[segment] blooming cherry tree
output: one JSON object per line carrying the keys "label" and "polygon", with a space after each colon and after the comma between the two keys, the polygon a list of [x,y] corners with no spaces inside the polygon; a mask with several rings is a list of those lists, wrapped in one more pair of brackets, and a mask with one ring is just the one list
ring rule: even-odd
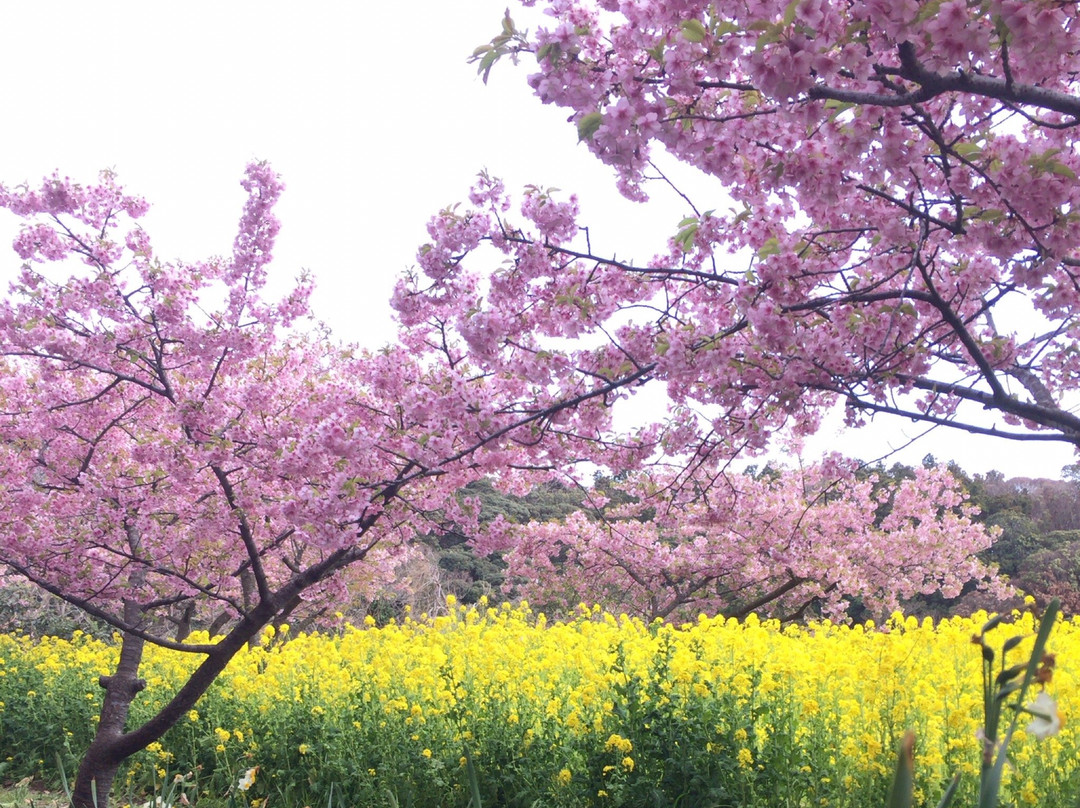
{"label": "blooming cherry tree", "polygon": [[[780,429],[800,437],[817,429],[823,410],[843,403],[850,426],[880,414],[1019,441],[1061,441],[1080,447],[1075,387],[1080,369],[1080,182],[1073,134],[1080,119],[1080,43],[1074,5],[1013,0],[918,2],[763,0],[737,3],[690,0],[525,0],[546,15],[531,35],[520,31],[507,11],[500,34],[473,54],[484,77],[502,56],[536,61],[528,82],[541,101],[567,109],[580,141],[615,172],[622,193],[644,203],[651,180],[669,180],[650,158],[656,147],[715,181],[721,204],[709,212],[690,206],[658,254],[636,261],[595,246],[574,198],[529,186],[520,199],[483,174],[465,205],[448,208],[433,220],[417,271],[397,289],[396,306],[417,344],[448,345],[493,375],[522,371],[538,386],[575,383],[615,401],[649,384],[662,385],[672,407],[640,436],[664,458],[683,458],[657,475],[655,490],[695,494],[751,485],[727,475],[733,455],[763,451]],[[569,530],[536,525],[499,544],[526,579],[540,581],[555,547],[569,559],[562,572],[592,576],[648,614],[685,600],[662,576],[700,593],[715,585],[752,601],[788,584],[813,593],[874,567],[868,523],[855,530],[844,509],[795,506],[795,487],[755,491],[759,502],[722,503],[676,524],[577,523]],[[761,550],[798,541],[818,517],[837,518],[818,571],[756,567],[762,553],[746,552],[745,535]],[[800,519],[782,526],[765,513],[785,496]],[[843,503],[865,513],[866,496],[840,477]],[[704,559],[727,542],[744,549],[711,568]],[[829,577],[825,559],[848,558]],[[926,490],[952,499],[938,480]],[[688,564],[695,544],[708,550]]]}
{"label": "blooming cherry tree", "polygon": [[[266,297],[267,267],[279,225],[272,211],[283,184],[265,164],[249,165],[243,184],[247,197],[232,255],[191,264],[163,261],[138,223],[148,206],[106,175],[93,186],[54,176],[37,187],[0,188],[0,205],[24,221],[14,247],[25,263],[0,306],[0,564],[121,631],[124,640],[116,672],[100,680],[106,694],[95,739],[82,761],[75,783],[76,806],[103,805],[120,761],[154,741],[187,712],[238,650],[257,637],[262,627],[313,600],[336,598],[351,579],[369,583],[389,574],[414,537],[450,524],[469,526],[475,515],[454,496],[468,481],[500,469],[565,462],[581,452],[567,429],[537,445],[549,399],[514,377],[489,378],[462,363],[439,362],[392,347],[372,354],[336,344],[308,320],[306,277],[278,301]],[[201,664],[161,711],[140,727],[125,727],[130,703],[145,685],[137,673],[146,641],[199,656]],[[217,625],[223,636],[212,644],[184,639],[192,619]],[[586,427],[592,422],[587,393],[572,402]]]}
{"label": "blooming cherry tree", "polygon": [[[585,146],[614,170],[624,194],[645,201],[656,147],[715,179],[723,210],[688,209],[665,250],[639,263],[593,247],[581,228],[574,202],[529,189],[519,208],[493,180],[478,185],[470,207],[444,211],[410,293],[441,304],[441,315],[484,361],[557,373],[560,362],[606,385],[658,380],[677,406],[704,408],[709,416],[678,434],[683,447],[727,442],[756,448],[793,416],[800,431],[814,430],[820,408],[843,402],[851,425],[879,413],[1017,440],[1080,443],[1080,425],[1071,396],[1080,367],[1078,344],[1080,161],[1073,138],[1080,115],[1076,78],[1080,54],[1074,4],[1017,0],[901,2],[890,0],[758,0],[737,3],[696,0],[538,0],[547,17],[531,35],[520,32],[507,14],[501,34],[475,54],[485,72],[502,56],[536,58],[529,84],[541,101],[566,108]],[[593,351],[570,353],[532,335],[545,322],[543,337],[594,335]],[[473,252],[492,245],[504,260],[492,271]]]}
{"label": "blooming cherry tree", "polygon": [[[595,501],[600,519],[578,512],[562,522],[515,524],[499,519],[487,527],[475,544],[480,552],[503,552],[513,584],[533,603],[567,612],[583,601],[649,619],[691,618],[702,612],[743,617],[754,611],[792,621],[812,612],[842,620],[854,597],[873,614],[889,614],[914,595],[938,593],[955,598],[966,583],[992,575],[974,556],[991,545],[994,534],[971,520],[974,513],[957,479],[943,467],[917,469],[913,477],[893,487],[880,486],[876,475],[856,475],[856,464],[835,456],[807,468],[758,476],[733,474],[709,491],[682,491],[663,485],[656,475],[636,477],[623,486],[637,501],[614,508]],[[1003,595],[1000,581],[989,584]]]}
{"label": "blooming cherry tree", "polygon": [[[672,492],[654,526],[578,522],[585,541],[532,528],[538,550],[561,541],[578,564],[652,614],[690,603],[697,593],[733,589],[743,609],[771,593],[783,609],[849,592],[887,602],[898,593],[956,587],[983,535],[952,545],[969,518],[947,480],[931,475],[895,493],[892,559],[866,520],[875,494],[835,467],[772,487],[727,475],[732,455],[764,449],[778,429],[810,433],[824,407],[844,401],[851,424],[877,412],[1022,440],[1080,441],[1080,422],[1068,397],[1080,371],[1078,157],[1071,138],[1080,112],[1075,83],[1080,55],[1073,6],[1051,2],[822,0],[539,0],[550,20],[527,37],[506,18],[502,33],[477,55],[484,72],[501,56],[533,53],[538,63],[530,84],[543,101],[566,107],[587,147],[615,170],[623,193],[644,201],[655,145],[713,178],[733,202],[731,210],[689,211],[657,256],[635,263],[594,248],[573,200],[533,187],[517,203],[495,178],[482,176],[468,202],[435,216],[416,269],[395,291],[401,346],[370,354],[335,345],[307,322],[307,280],[277,301],[264,295],[281,183],[264,164],[248,168],[246,204],[232,255],[191,264],[162,261],[137,221],[147,207],[108,176],[89,187],[56,176],[33,188],[0,189],[0,204],[24,221],[14,247],[26,264],[0,308],[0,497],[3,503],[0,563],[123,632],[119,668],[107,678],[101,724],[76,779],[76,805],[101,804],[121,760],[156,739],[187,712],[239,648],[307,597],[332,596],[345,570],[386,571],[417,533],[450,523],[468,530],[476,514],[453,493],[487,472],[512,489],[525,469],[559,472],[585,458],[620,471],[671,459],[640,491]],[[146,641],[201,655],[201,665],[161,712],[139,728],[125,726]],[[672,409],[632,434],[613,429],[612,403],[649,383],[663,384]],[[176,639],[191,614],[223,616],[221,642],[200,644]],[[674,581],[667,600],[644,597],[665,573]],[[620,567],[596,560],[606,549],[627,559]],[[726,485],[753,498],[709,496]]]}

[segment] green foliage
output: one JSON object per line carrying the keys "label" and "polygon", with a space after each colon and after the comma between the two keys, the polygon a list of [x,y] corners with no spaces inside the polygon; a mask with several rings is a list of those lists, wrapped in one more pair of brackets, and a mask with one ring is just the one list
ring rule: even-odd
{"label": "green foliage", "polygon": [[0,633],[24,633],[32,637],[52,636],[70,638],[77,631],[101,638],[108,637],[112,631],[106,625],[45,591],[20,579],[10,578],[0,587]]}
{"label": "green foliage", "polygon": [[[1002,623],[1003,615],[992,617],[972,640],[979,646],[982,658],[984,723],[980,734],[985,747],[981,756],[978,808],[998,808],[1010,744],[1019,725],[1020,716],[1027,714],[1042,718],[1048,728],[1053,716],[1039,714],[1038,709],[1057,711],[1054,702],[1043,693],[1044,705],[1026,703],[1029,690],[1033,683],[1043,685],[1051,679],[1056,657],[1047,651],[1047,641],[1060,612],[1057,599],[1051,601],[1040,622],[1032,649],[1023,662],[1010,666],[1005,665],[1008,654],[1016,649],[1022,638],[1014,636],[1006,640],[998,651],[987,642],[987,635]],[[909,730],[901,742],[896,769],[886,808],[911,808],[914,804],[914,754],[915,734]],[[939,808],[951,805],[959,783],[958,776],[954,777],[939,803]],[[1056,730],[1043,732],[1039,737],[1045,737]],[[1062,724],[1057,716],[1057,729]]]}

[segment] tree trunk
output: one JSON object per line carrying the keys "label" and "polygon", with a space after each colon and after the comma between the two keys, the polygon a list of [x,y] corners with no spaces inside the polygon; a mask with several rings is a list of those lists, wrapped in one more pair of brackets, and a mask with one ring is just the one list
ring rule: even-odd
{"label": "tree trunk", "polygon": [[249,643],[270,620],[277,610],[272,602],[262,604],[242,619],[236,627],[218,643],[169,702],[153,717],[141,726],[125,734],[124,729],[130,706],[137,693],[145,687],[145,682],[137,676],[144,646],[143,639],[124,634],[120,658],[115,674],[98,680],[105,691],[105,697],[96,734],[80,764],[72,795],[73,808],[107,808],[110,790],[119,766],[125,759],[159,738],[193,707],[239,650]]}
{"label": "tree trunk", "polygon": [[[120,764],[127,758],[159,739],[189,711],[212,684],[234,656],[262,630],[280,610],[279,606],[349,563],[362,559],[369,548],[362,548],[350,555],[342,550],[321,563],[293,577],[287,584],[243,615],[223,639],[208,650],[200,650],[207,656],[167,704],[141,726],[125,733],[124,729],[132,701],[146,683],[137,677],[145,641],[128,633],[123,634],[120,658],[114,675],[99,679],[105,695],[97,731],[79,767],[72,795],[73,808],[107,808],[111,788]],[[128,600],[125,604],[125,622],[130,626],[140,626],[143,610],[136,604]]]}
{"label": "tree trunk", "polygon": [[102,676],[99,681],[105,692],[100,718],[94,738],[81,761],[75,781],[72,796],[74,808],[107,808],[111,788],[119,766],[126,755],[120,754],[117,747],[122,736],[131,704],[137,693],[145,687],[145,681],[137,677],[144,646],[144,640],[125,633],[122,642],[120,657],[115,673],[111,676]]}

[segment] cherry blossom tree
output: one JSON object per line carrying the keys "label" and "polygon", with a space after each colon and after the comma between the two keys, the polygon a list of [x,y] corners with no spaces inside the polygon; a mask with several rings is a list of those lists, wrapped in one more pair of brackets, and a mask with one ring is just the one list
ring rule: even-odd
{"label": "cherry blossom tree", "polygon": [[945,467],[917,468],[913,477],[891,487],[882,485],[876,474],[859,474],[856,463],[834,455],[810,467],[760,475],[734,474],[710,491],[666,491],[657,475],[634,475],[621,489],[635,495],[633,503],[610,507],[595,489],[588,494],[596,513],[577,512],[562,522],[515,524],[500,518],[488,525],[474,544],[480,553],[503,552],[509,581],[533,604],[567,613],[583,602],[645,618],[690,619],[703,612],[745,618],[751,611],[793,621],[811,613],[843,620],[854,598],[872,615],[887,615],[914,595],[938,593],[955,598],[967,582],[981,581],[1002,596],[1006,590],[974,556],[990,547],[995,534],[971,519],[976,513],[960,483]]}
{"label": "cherry blossom tree", "polygon": [[[661,470],[655,485],[680,496],[728,486],[731,457],[765,450],[780,430],[798,437],[816,431],[824,410],[842,403],[851,427],[879,414],[1018,441],[1080,442],[1074,387],[1080,370],[1079,158],[1072,136],[1080,119],[1080,44],[1074,3],[1012,1],[755,0],[739,3],[674,0],[526,0],[546,13],[532,35],[517,28],[508,10],[499,34],[473,54],[484,78],[503,57],[536,63],[528,82],[541,101],[566,108],[582,144],[614,170],[622,193],[644,203],[651,184],[675,185],[651,156],[658,145],[671,158],[716,181],[716,209],[700,210],[685,193],[686,211],[656,255],[635,261],[615,244],[600,248],[580,218],[576,198],[531,185],[517,201],[496,178],[482,174],[466,204],[448,208],[434,219],[415,273],[400,285],[394,301],[417,346],[456,351],[493,375],[518,369],[541,385],[573,376],[614,401],[650,384],[662,385],[672,406],[652,435],[663,457],[685,460]],[[672,539],[669,527],[579,525],[589,543],[541,526],[521,540],[541,553],[528,566],[554,542],[595,572],[618,534],[627,557],[639,551],[661,570]],[[610,572],[656,593],[656,578],[611,559]],[[703,577],[740,576],[741,562],[734,558]],[[687,537],[707,542],[713,531],[690,518]]]}
{"label": "cherry blossom tree", "polygon": [[[822,409],[843,402],[852,426],[881,413],[1014,440],[1080,442],[1073,392],[1080,366],[1078,345],[1080,161],[1073,138],[1080,115],[1080,33],[1074,4],[1020,0],[758,0],[736,3],[695,0],[538,0],[547,16],[531,35],[519,31],[508,14],[499,35],[474,55],[484,76],[502,56],[537,63],[528,82],[541,101],[566,108],[584,145],[614,170],[623,193],[644,202],[650,179],[665,179],[650,158],[656,147],[717,181],[718,210],[688,208],[663,251],[638,262],[595,247],[579,220],[575,200],[528,188],[519,209],[496,180],[482,178],[467,207],[448,208],[433,224],[433,240],[412,283],[399,292],[399,306],[411,320],[422,298],[439,307],[439,329],[453,332],[492,368],[521,364],[537,375],[577,372],[610,387],[662,382],[676,407],[704,413],[667,435],[672,447],[697,451],[762,446],[781,425],[812,432]],[[592,350],[568,350],[555,338],[592,336]],[[489,260],[481,248],[494,247],[503,263]]]}
{"label": "cherry blossom tree", "polygon": [[[738,4],[697,0],[542,0],[551,19],[529,37],[510,22],[478,58],[484,72],[500,57],[533,54],[539,63],[530,83],[543,101],[567,107],[582,141],[615,170],[624,193],[644,201],[654,144],[716,179],[733,209],[688,212],[658,256],[637,263],[594,248],[573,200],[533,187],[516,207],[499,181],[484,175],[468,201],[435,217],[416,269],[395,290],[401,345],[374,354],[337,346],[307,320],[307,280],[276,302],[264,294],[281,183],[266,166],[251,166],[244,182],[248,197],[232,256],[189,264],[163,262],[135,221],[147,208],[109,177],[90,187],[55,176],[37,188],[0,189],[0,205],[25,220],[15,246],[26,265],[0,309],[0,501],[4,503],[0,563],[115,627],[124,634],[118,669],[106,678],[101,722],[76,778],[76,805],[101,804],[121,760],[159,737],[191,708],[236,651],[304,598],[332,597],[351,568],[370,576],[390,567],[416,534],[448,524],[467,530],[477,515],[453,494],[477,476],[495,472],[506,489],[524,484],[517,470],[561,472],[584,458],[618,470],[665,462],[651,481],[688,515],[685,528],[661,521],[643,544],[677,537],[710,553],[734,536],[691,503],[728,484],[732,456],[762,450],[779,429],[808,434],[824,408],[844,401],[852,425],[877,412],[1022,440],[1080,441],[1080,423],[1067,398],[1078,372],[1076,179],[1080,164],[1070,139],[1080,106],[1074,90],[1078,55],[1074,7],[1053,2],[751,0]],[[768,556],[763,523],[787,496],[809,532],[795,530],[788,513],[772,544],[780,580],[728,561],[707,586],[746,585],[749,602],[804,576],[802,596],[859,581],[874,593],[872,533],[851,521],[866,515],[867,496],[843,481],[837,507],[816,509],[777,488],[729,512],[755,528]],[[202,656],[199,666],[158,715],[139,727],[125,727],[145,641]],[[672,408],[631,435],[612,429],[613,403],[647,384],[663,384]],[[933,501],[893,505],[917,559],[899,558],[916,590],[940,542],[914,523]],[[227,617],[218,643],[181,642],[165,615],[182,624],[190,604],[198,615]],[[834,581],[814,577],[792,560],[810,544],[823,558],[848,559]],[[966,518],[951,488],[927,478],[943,527]],[[962,574],[971,541],[946,558]],[[956,583],[944,565],[934,580],[948,589]],[[976,416],[987,409],[1007,425],[987,425]]]}
{"label": "cherry blossom tree", "polygon": [[[417,534],[472,522],[476,514],[455,495],[471,479],[520,466],[567,462],[586,451],[573,434],[602,430],[607,411],[586,391],[565,402],[561,432],[536,445],[552,400],[516,377],[487,377],[463,364],[438,363],[396,348],[368,353],[337,344],[308,316],[308,278],[276,301],[266,296],[267,268],[279,224],[271,212],[283,186],[267,165],[250,165],[243,182],[247,200],[231,256],[192,263],[164,262],[137,221],[148,208],[107,174],[92,186],[53,176],[37,187],[0,188],[0,206],[24,220],[14,246],[24,263],[0,309],[0,564],[122,632],[117,670],[101,679],[105,699],[95,737],[81,762],[73,793],[77,807],[104,806],[119,763],[158,738],[190,710],[239,648],[256,639],[267,623],[319,599],[341,599],[341,587],[385,579]],[[158,714],[139,727],[126,727],[130,703],[144,686],[138,668],[147,641],[202,658],[195,671]],[[223,635],[215,642],[184,639],[190,622],[215,623]]]}
{"label": "cherry blossom tree", "polygon": [[[613,402],[649,384],[663,385],[671,406],[648,435],[662,458],[682,458],[660,471],[652,485],[677,497],[746,484],[728,476],[732,456],[763,451],[780,430],[798,436],[814,432],[825,409],[842,404],[852,427],[880,414],[1018,441],[1080,442],[1074,387],[1080,367],[1080,228],[1076,227],[1080,163],[1072,138],[1080,113],[1076,74],[1080,56],[1074,4],[1012,0],[910,2],[777,0],[730,3],[695,0],[538,0],[547,16],[531,35],[518,29],[508,11],[499,34],[473,54],[485,79],[500,58],[536,60],[529,84],[541,101],[568,109],[579,140],[614,171],[623,194],[645,203],[650,183],[673,184],[650,156],[655,149],[715,180],[719,204],[706,212],[691,203],[658,254],[635,262],[614,244],[602,249],[580,219],[576,198],[530,185],[518,200],[496,178],[482,174],[468,201],[436,215],[415,272],[399,286],[394,301],[414,348],[451,355],[493,374],[522,373],[539,386],[575,381]],[[499,543],[528,578],[556,546],[586,575],[621,575],[619,585],[651,601],[641,609],[664,612],[657,582],[669,554],[691,553],[666,525],[594,524],[579,520],[572,531],[539,525],[519,537],[520,553],[504,535]],[[743,561],[730,555],[720,568],[681,566],[678,585],[739,579]],[[728,529],[701,513],[673,531],[699,544]],[[753,513],[719,507],[719,514],[764,540]],[[780,587],[811,575],[791,572]]]}

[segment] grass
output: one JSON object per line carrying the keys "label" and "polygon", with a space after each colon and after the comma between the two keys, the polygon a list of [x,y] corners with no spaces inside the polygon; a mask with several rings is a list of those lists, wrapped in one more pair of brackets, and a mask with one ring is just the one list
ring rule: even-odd
{"label": "grass", "polygon": [[13,784],[0,786],[0,808],[67,808],[68,803],[64,794],[59,791],[49,791],[30,778],[25,778]]}

